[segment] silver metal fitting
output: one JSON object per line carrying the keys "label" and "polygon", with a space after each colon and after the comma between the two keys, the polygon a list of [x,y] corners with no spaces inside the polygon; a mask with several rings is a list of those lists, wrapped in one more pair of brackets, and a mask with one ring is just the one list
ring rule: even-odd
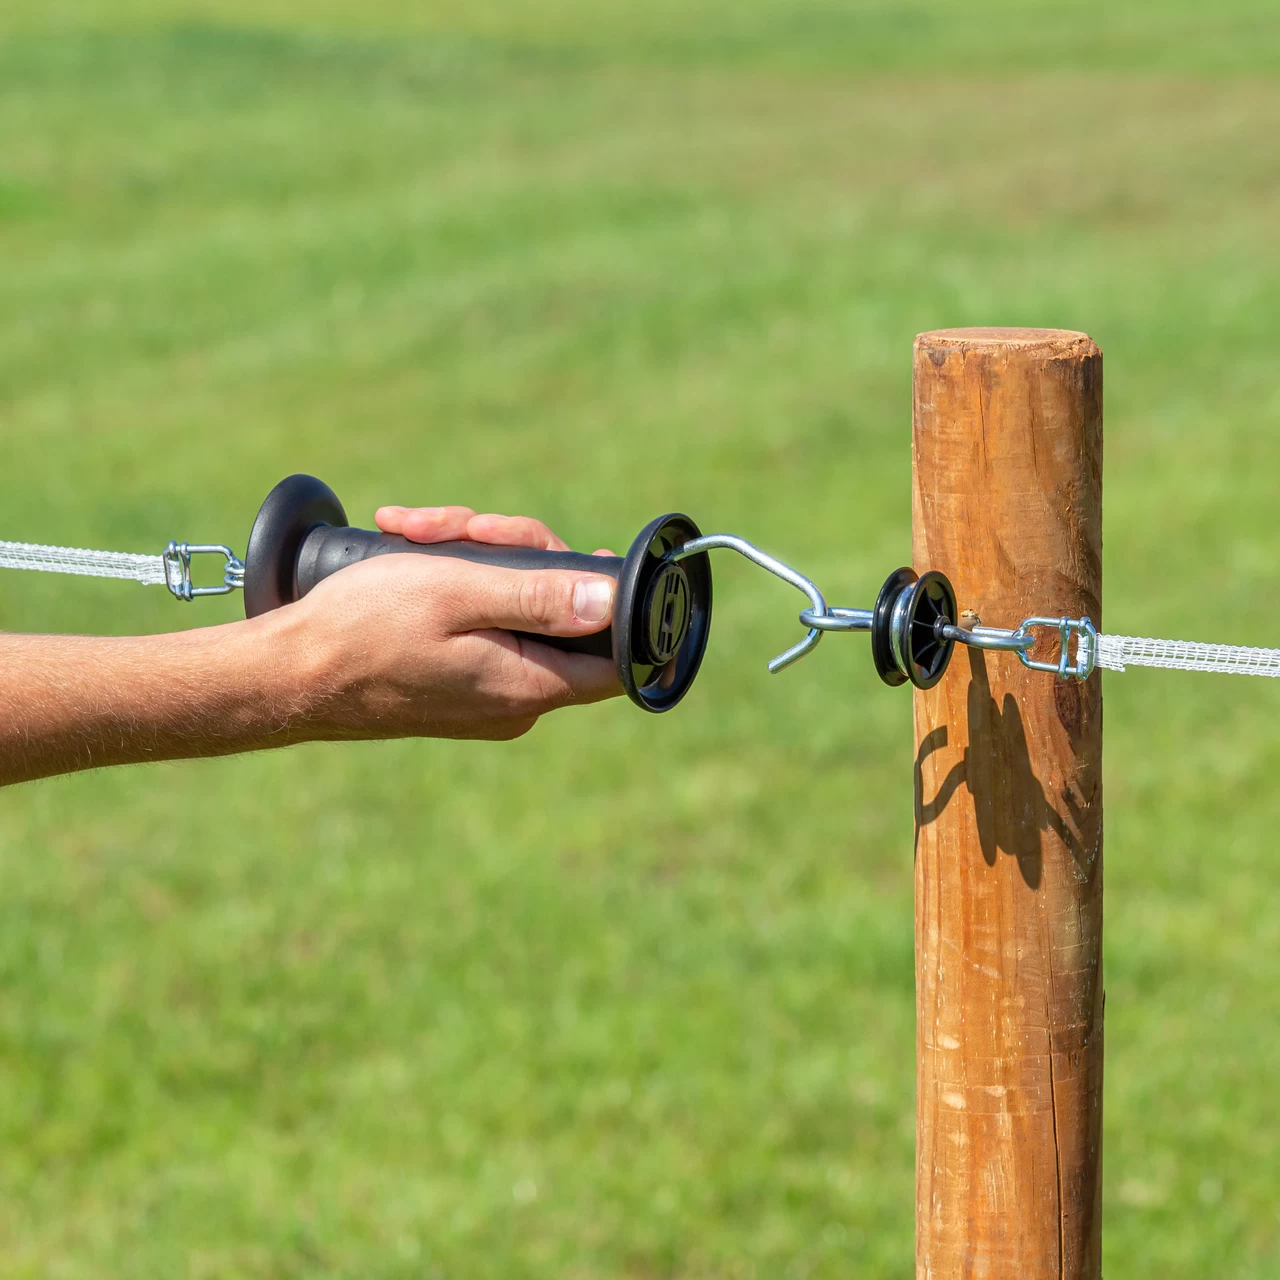
{"label": "silver metal fitting", "polygon": [[[165,585],[177,599],[189,602],[198,597],[225,595],[244,586],[245,565],[229,547],[219,544],[190,544],[171,541],[162,556],[165,575]],[[191,556],[202,554],[218,554],[225,558],[223,585],[212,587],[195,587],[191,575]]]}
{"label": "silver metal fitting", "polygon": [[[1080,619],[1041,617],[1032,617],[1024,620],[1018,630],[1022,634],[1027,634],[1036,627],[1056,627],[1060,636],[1060,651],[1057,663],[1036,661],[1029,657],[1030,645],[1019,653],[1019,658],[1029,669],[1053,673],[1063,679],[1086,680],[1093,672],[1097,659],[1097,631],[1087,616]],[[1076,640],[1076,654],[1074,664],[1069,655],[1069,640],[1074,633]]]}
{"label": "silver metal fitting", "polygon": [[[970,628],[951,626],[943,628],[944,636],[969,647],[983,650],[1014,652],[1025,667],[1030,669],[1054,674],[1063,679],[1087,680],[1095,668],[1097,660],[1097,631],[1088,617],[1077,619],[1066,617],[1033,616],[1026,619],[1014,630],[976,625]],[[1039,628],[1052,628],[1058,631],[1060,639],[1059,655],[1056,661],[1033,660],[1029,655],[1037,640],[1035,631]],[[1070,641],[1073,634],[1076,638],[1075,658],[1071,658]]]}

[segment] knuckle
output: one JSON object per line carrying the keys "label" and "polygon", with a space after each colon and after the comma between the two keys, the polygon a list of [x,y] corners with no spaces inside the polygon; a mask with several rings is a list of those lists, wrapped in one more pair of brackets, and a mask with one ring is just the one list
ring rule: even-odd
{"label": "knuckle", "polygon": [[505,664],[498,684],[498,688],[504,715],[522,719],[528,717],[534,718],[548,711],[558,709],[574,699],[574,692],[559,672],[545,665],[541,657],[535,653],[537,642],[519,639],[517,651],[511,655],[512,661]]}
{"label": "knuckle", "polygon": [[529,704],[541,712],[558,709],[574,700],[574,691],[560,675],[536,664],[526,664],[528,672],[526,690],[526,697]]}
{"label": "knuckle", "polygon": [[530,545],[545,549],[556,549],[561,545],[560,541],[550,528],[541,521],[531,520],[529,526]]}
{"label": "knuckle", "polygon": [[534,572],[527,574],[519,584],[519,615],[530,625],[536,627],[552,626],[559,622],[563,611],[564,589],[546,574]]}

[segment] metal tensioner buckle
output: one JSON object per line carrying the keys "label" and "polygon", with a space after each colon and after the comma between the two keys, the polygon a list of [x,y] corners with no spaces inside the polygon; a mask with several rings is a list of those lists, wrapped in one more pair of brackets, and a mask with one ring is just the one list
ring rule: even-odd
{"label": "metal tensioner buckle", "polygon": [[[176,598],[189,602],[198,597],[225,595],[244,586],[245,565],[228,546],[217,544],[190,544],[171,541],[162,556],[166,586]],[[191,556],[201,554],[218,554],[225,558],[223,585],[211,587],[195,587],[191,575]]]}
{"label": "metal tensioner buckle", "polygon": [[[970,647],[984,650],[1013,652],[1028,669],[1054,674],[1063,679],[1087,680],[1096,667],[1098,650],[1096,629],[1088,617],[1077,619],[1066,617],[1033,616],[1025,619],[1016,630],[988,627],[977,624],[970,627],[947,626],[943,628],[944,636]],[[1060,639],[1059,655],[1056,661],[1035,660],[1029,655],[1037,640],[1036,628],[1051,628],[1058,631]],[[1070,639],[1073,634],[1077,638],[1074,662],[1070,653]]]}

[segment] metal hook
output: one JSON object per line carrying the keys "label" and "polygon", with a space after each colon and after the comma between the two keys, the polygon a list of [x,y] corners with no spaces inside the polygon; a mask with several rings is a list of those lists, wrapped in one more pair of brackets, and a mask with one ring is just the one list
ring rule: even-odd
{"label": "metal hook", "polygon": [[823,595],[812,580],[737,535],[713,534],[694,539],[671,550],[665,558],[675,563],[694,555],[714,549],[730,549],[808,595],[813,607],[800,616],[809,628],[807,635],[795,645],[770,660],[767,667],[771,673],[777,673],[812,651],[821,640],[823,631],[837,628],[806,621],[806,615],[816,616],[825,622],[830,614]]}

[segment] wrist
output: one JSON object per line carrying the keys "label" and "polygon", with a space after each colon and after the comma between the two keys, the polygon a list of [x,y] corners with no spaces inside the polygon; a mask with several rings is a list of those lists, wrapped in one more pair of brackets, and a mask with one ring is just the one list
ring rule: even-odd
{"label": "wrist", "polygon": [[264,707],[270,707],[279,731],[292,741],[305,741],[325,736],[325,713],[331,707],[334,685],[333,658],[318,632],[306,603],[301,600],[240,624],[244,629],[241,638],[251,685]]}

